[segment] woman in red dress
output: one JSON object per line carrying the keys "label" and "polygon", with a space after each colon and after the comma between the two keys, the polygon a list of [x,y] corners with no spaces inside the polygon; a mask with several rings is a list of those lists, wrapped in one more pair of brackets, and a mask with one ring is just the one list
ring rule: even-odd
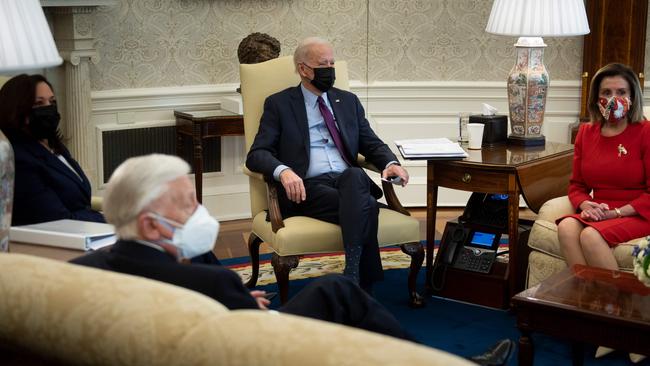
{"label": "woman in red dress", "polygon": [[638,78],[630,68],[621,64],[609,64],[598,71],[591,82],[588,106],[592,122],[581,125],[575,143],[573,174],[570,182],[568,196],[577,213],[558,219],[558,235],[561,248],[568,265],[580,264],[611,269],[619,269],[612,248],[621,243],[650,234],[650,122],[644,121],[642,95]]}

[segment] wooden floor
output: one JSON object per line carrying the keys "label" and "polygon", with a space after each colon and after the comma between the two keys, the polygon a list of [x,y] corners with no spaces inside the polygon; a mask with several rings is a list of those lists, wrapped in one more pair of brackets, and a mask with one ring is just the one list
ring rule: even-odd
{"label": "wooden floor", "polygon": [[[249,255],[246,243],[251,227],[252,219],[245,219],[243,220],[237,220],[221,222],[220,233],[217,241],[216,250],[217,257],[223,259],[247,256]],[[441,236],[447,221],[455,218],[462,214],[462,208],[438,208],[436,227],[436,237],[438,240]],[[420,239],[426,239],[426,208],[410,208],[411,215],[420,221]],[[534,219],[536,215],[531,211],[527,209],[521,209],[519,214],[521,218]],[[261,253],[267,253],[271,251],[263,245],[261,248]]]}

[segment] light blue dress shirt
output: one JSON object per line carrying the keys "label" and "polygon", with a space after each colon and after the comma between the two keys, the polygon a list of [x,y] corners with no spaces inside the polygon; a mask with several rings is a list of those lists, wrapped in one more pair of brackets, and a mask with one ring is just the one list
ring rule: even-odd
{"label": "light blue dress shirt", "polygon": [[[334,172],[340,173],[346,169],[348,165],[343,159],[332,139],[318,106],[317,96],[300,84],[304,99],[309,130],[310,148],[310,160],[308,169],[305,178],[310,178],[327,173]],[[279,176],[282,171],[288,168],[286,165],[279,165],[274,171],[273,175],[275,180],[279,182]],[[321,96],[333,116],[334,114],[325,91]]]}

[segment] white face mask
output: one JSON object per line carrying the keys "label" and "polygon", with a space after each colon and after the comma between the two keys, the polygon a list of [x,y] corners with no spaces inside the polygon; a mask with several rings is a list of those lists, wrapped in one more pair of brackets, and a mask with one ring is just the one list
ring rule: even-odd
{"label": "white face mask", "polygon": [[192,258],[206,253],[212,250],[216,241],[219,229],[219,222],[211,216],[204,206],[198,204],[197,208],[184,225],[182,225],[161,215],[153,212],[152,216],[170,228],[173,232],[173,240],[165,239],[166,242],[173,245],[179,249],[179,257]]}

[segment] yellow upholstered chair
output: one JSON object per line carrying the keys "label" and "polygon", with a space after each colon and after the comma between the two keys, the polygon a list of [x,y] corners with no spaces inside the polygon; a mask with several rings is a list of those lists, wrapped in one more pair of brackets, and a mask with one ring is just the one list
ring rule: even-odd
{"label": "yellow upholstered chair", "polygon": [[[255,287],[259,272],[259,245],[263,242],[267,242],[273,251],[272,263],[277,280],[282,302],[286,301],[288,292],[288,276],[291,269],[297,267],[300,255],[342,251],[344,247],[339,226],[312,218],[299,216],[283,219],[280,213],[275,185],[271,177],[269,182],[260,174],[254,173],[245,168],[245,173],[249,175],[251,208],[253,218],[252,231],[248,243],[252,264],[252,276],[246,286]],[[284,57],[260,63],[240,65],[241,88],[242,92],[246,145],[248,152],[257,133],[266,97],[289,87],[299,85],[300,79],[294,68],[292,57]],[[401,206],[390,183],[382,182],[384,193],[390,209],[380,208],[378,238],[379,246],[400,245],[403,252],[411,256],[411,265],[408,280],[408,292],[412,306],[420,306],[424,304],[423,299],[416,291],[416,277],[424,259],[424,251],[419,242],[419,221],[415,219]],[[349,89],[346,62],[336,61],[336,88]],[[360,156],[360,165],[368,169],[379,171],[374,167],[365,163]],[[271,221],[267,221],[267,209]]]}
{"label": "yellow upholstered chair", "polygon": [[[555,273],[559,272],[567,267],[566,262],[561,251],[557,231],[557,226],[555,220],[565,215],[571,214],[575,212],[569,200],[568,196],[562,196],[547,201],[540,209],[537,217],[533,225],[529,236],[528,243],[530,250],[528,264],[527,283],[527,287],[532,287]],[[633,246],[639,243],[642,238],[638,238],[619,245],[614,249],[614,255],[620,269],[626,271],[633,271],[632,252]]]}

